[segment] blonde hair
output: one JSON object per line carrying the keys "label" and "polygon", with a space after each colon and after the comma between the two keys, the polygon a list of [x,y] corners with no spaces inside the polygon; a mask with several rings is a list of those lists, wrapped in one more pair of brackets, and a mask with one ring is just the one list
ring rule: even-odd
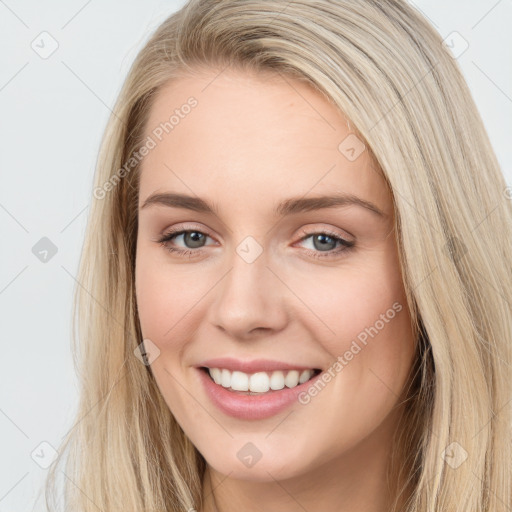
{"label": "blonde hair", "polygon": [[[203,507],[201,482],[206,463],[176,422],[161,395],[150,370],[133,353],[142,341],[134,292],[139,164],[127,169],[126,164],[142,146],[145,125],[154,96],[164,84],[202,67],[223,70],[228,66],[258,73],[272,73],[308,83],[343,113],[384,174],[393,195],[401,270],[418,341],[418,353],[407,390],[406,411],[396,436],[392,475],[398,483],[395,507],[408,512],[502,512],[512,506],[510,382],[512,357],[512,274],[509,262],[512,251],[512,207],[506,196],[506,185],[481,119],[459,67],[436,31],[404,0],[191,0],[159,27],[136,58],[123,87],[105,133],[95,176],[95,198],[91,206],[75,296],[76,366],[81,385],[79,411],[48,477],[48,497],[54,498],[57,470],[65,463],[65,508],[74,512],[181,511]],[[448,461],[455,453],[458,464]]]}

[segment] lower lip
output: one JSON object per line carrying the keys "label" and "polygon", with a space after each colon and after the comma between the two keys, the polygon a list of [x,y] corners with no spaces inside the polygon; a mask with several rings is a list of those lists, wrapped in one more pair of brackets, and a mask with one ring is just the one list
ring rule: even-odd
{"label": "lower lip", "polygon": [[288,388],[259,395],[247,395],[231,391],[216,383],[212,380],[207,372],[201,369],[197,369],[206,392],[210,399],[221,411],[230,416],[246,420],[257,420],[271,417],[285,410],[298,400],[298,395],[310,387],[323,373],[320,373],[308,381],[293,388]]}

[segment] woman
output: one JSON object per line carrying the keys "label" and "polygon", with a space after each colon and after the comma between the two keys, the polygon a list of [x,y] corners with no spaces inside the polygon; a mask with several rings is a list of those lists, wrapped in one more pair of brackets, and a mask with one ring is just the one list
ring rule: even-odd
{"label": "woman", "polygon": [[405,1],[191,1],[161,25],[134,62],[106,131],[98,167],[76,298],[82,383],[80,409],[60,454],[67,453],[66,510],[227,512],[233,510],[416,511],[506,511],[512,506],[510,452],[511,283],[509,256],[512,249],[510,196],[482,123],[463,77],[438,34]]}

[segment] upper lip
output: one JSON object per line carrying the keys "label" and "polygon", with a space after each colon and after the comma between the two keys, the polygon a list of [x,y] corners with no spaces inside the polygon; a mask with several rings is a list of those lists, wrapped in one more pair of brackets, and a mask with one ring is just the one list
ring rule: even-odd
{"label": "upper lip", "polygon": [[240,371],[249,374],[260,372],[268,372],[280,370],[300,370],[315,369],[316,367],[309,365],[294,364],[280,361],[263,359],[241,360],[229,357],[223,357],[206,360],[198,364],[197,367],[217,368],[226,369],[232,371]]}

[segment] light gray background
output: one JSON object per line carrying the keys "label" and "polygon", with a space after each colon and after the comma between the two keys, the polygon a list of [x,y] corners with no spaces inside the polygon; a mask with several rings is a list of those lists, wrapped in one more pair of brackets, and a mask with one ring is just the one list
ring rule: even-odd
{"label": "light gray background", "polygon": [[[172,12],[185,3],[177,1],[120,1],[76,0],[65,2],[0,0],[1,65],[0,70],[0,173],[0,225],[2,237],[0,256],[0,303],[2,334],[0,365],[0,512],[43,511],[42,499],[36,500],[47,471],[39,465],[51,461],[51,449],[44,442],[57,448],[63,436],[72,424],[77,398],[76,383],[70,349],[72,295],[92,189],[92,175],[104,126],[123,80],[137,52],[150,33]],[[469,43],[469,47],[458,59],[482,116],[508,183],[512,186],[512,0],[416,0],[413,4],[427,16],[444,39],[455,30]],[[31,249],[43,237],[48,237],[59,250],[45,263],[36,258]],[[53,39],[59,44],[56,52],[44,59],[31,47],[32,43],[41,52],[50,50]]]}

